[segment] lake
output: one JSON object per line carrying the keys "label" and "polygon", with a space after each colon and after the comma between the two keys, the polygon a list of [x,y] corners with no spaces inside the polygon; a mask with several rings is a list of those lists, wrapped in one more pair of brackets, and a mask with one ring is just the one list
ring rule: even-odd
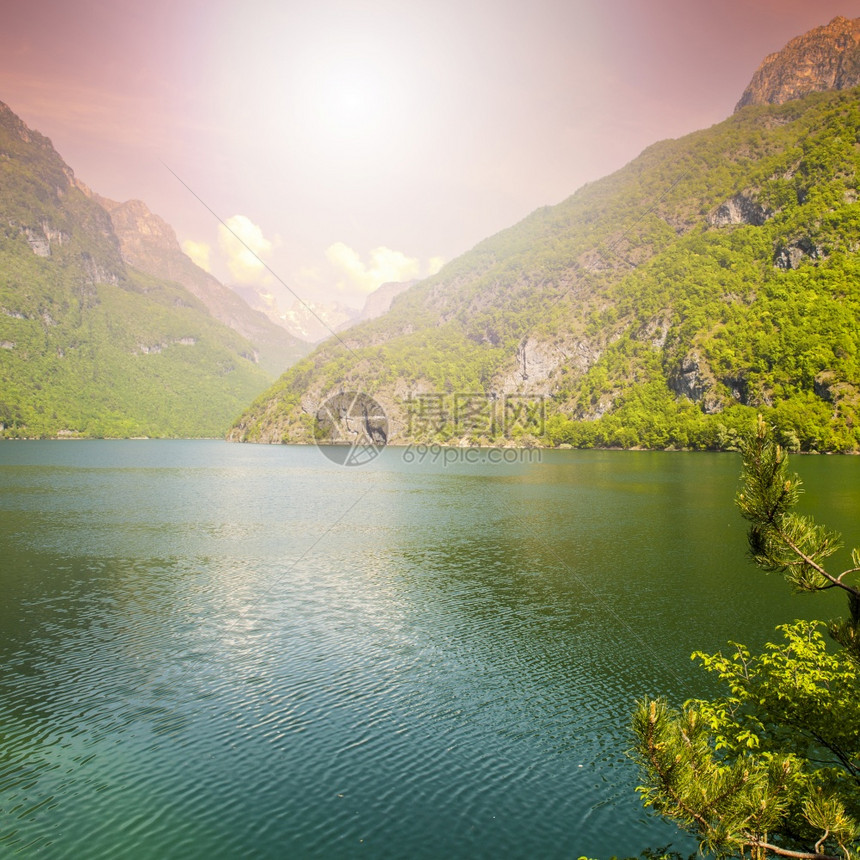
{"label": "lake", "polygon": [[[756,647],[773,637],[774,625],[799,617],[828,617],[843,611],[838,595],[794,596],[780,578],[759,573],[745,558],[745,524],[732,504],[740,465],[738,454],[544,451],[516,463],[490,463],[485,454],[424,456],[391,447],[362,467],[337,466],[312,447],[233,445],[217,441],[0,442],[0,710],[0,850],[32,856],[105,858],[304,857],[513,858],[627,855],[672,841],[680,851],[695,847],[640,807],[635,766],[627,758],[629,716],[637,697],[666,693],[674,702],[714,689],[688,655],[736,639]],[[802,507],[860,544],[860,457],[794,457],[792,465],[807,481]]]}

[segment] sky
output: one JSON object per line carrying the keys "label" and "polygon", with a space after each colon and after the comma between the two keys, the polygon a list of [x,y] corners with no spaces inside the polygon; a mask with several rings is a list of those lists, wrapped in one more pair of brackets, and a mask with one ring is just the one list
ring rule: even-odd
{"label": "sky", "polygon": [[656,140],[679,137],[728,118],[760,61],[794,37],[837,16],[860,17],[860,0],[348,0],[30,0],[4,3],[0,43],[0,100],[51,141],[79,178],[98,193],[116,200],[140,199],[173,226],[186,252],[223,281],[268,291],[284,310],[298,297],[307,302],[338,302],[357,307],[379,283],[426,276],[485,238],[621,167]]}

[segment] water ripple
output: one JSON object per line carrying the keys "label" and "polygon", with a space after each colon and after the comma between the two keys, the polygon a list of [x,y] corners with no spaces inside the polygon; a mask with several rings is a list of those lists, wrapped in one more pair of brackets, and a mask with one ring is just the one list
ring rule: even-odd
{"label": "water ripple", "polygon": [[[687,657],[692,648],[720,646],[727,632],[759,642],[794,604],[773,581],[749,583],[740,527],[714,551],[710,528],[734,492],[735,463],[717,458],[619,459],[570,453],[516,472],[406,469],[387,454],[360,476],[332,466],[307,449],[164,443],[4,446],[0,447],[0,538],[4,552],[0,691],[3,725],[0,765],[0,845],[4,851],[62,856],[209,857],[552,857],[633,853],[672,840],[675,831],[646,816],[633,792],[637,774],[624,754],[632,702],[645,693],[680,694],[703,682]],[[750,607],[723,607],[713,595],[742,585],[750,596]],[[338,519],[369,488],[368,505]]]}

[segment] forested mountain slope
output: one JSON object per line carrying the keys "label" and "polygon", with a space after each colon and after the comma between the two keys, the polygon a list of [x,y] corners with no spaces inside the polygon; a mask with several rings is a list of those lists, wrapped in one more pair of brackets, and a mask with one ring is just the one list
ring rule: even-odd
{"label": "forested mountain slope", "polygon": [[[860,92],[816,92],[781,105],[750,105],[713,128],[651,146],[626,167],[487,240],[397,298],[387,314],[330,339],[288,372],[240,418],[229,438],[258,441],[309,441],[319,405],[337,391],[360,390],[374,396],[389,416],[389,441],[502,442],[644,447],[731,447],[735,430],[760,411],[776,424],[787,446],[809,450],[856,450],[860,445],[860,202]],[[534,404],[514,422],[492,419],[506,414],[507,402]]]}
{"label": "forested mountain slope", "polygon": [[28,128],[7,106],[0,104],[0,437],[79,436],[222,436],[240,410],[272,380],[256,363],[254,345],[213,318],[198,298],[176,283],[139,272],[126,264],[108,212],[82,190],[71,171],[44,136]]}

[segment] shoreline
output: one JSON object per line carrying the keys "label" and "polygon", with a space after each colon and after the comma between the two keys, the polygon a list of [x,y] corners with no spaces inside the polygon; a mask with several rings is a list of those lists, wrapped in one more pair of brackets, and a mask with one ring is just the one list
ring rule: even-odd
{"label": "shoreline", "polygon": [[[472,450],[489,451],[525,451],[529,450],[552,451],[603,451],[649,453],[686,453],[709,454],[739,453],[733,449],[705,448],[680,448],[672,447],[662,448],[602,446],[576,447],[566,443],[556,446],[537,444],[522,445],[508,444],[502,445],[464,444],[460,439],[456,444],[436,442],[432,443],[414,442],[385,444],[382,448],[421,450],[425,452],[442,451],[468,451]],[[64,434],[55,436],[27,437],[0,436],[0,442],[44,442],[145,441],[149,442],[178,441],[198,442],[209,441],[222,441],[231,444],[242,444],[276,446],[321,447],[312,442],[269,442],[249,440],[233,440],[225,436],[184,437],[180,436],[149,437],[145,436],[123,437],[102,437]],[[790,456],[860,456],[860,451],[826,451],[789,451]],[[350,447],[334,445],[333,447]]]}

